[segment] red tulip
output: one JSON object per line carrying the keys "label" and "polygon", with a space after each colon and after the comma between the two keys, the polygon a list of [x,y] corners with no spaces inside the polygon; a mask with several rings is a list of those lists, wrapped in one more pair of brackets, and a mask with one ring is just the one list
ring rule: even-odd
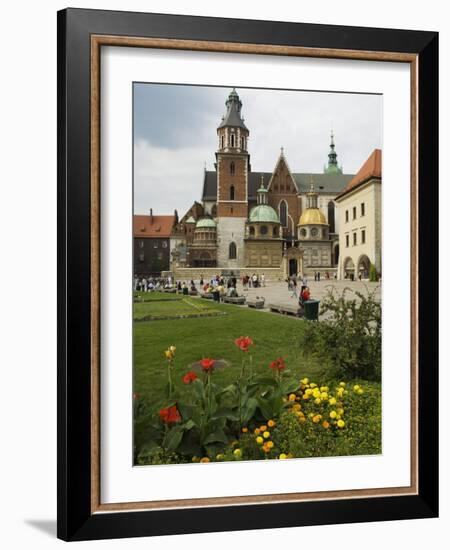
{"label": "red tulip", "polygon": [[192,371],[190,371],[184,375],[182,379],[184,384],[189,384],[196,380],[198,377],[196,373]]}
{"label": "red tulip", "polygon": [[201,368],[202,367],[203,372],[210,372],[214,369],[214,365],[216,361],[210,358],[205,358],[200,361]]}
{"label": "red tulip", "polygon": [[168,408],[161,409],[159,412],[160,419],[166,424],[173,424],[181,421],[181,416],[176,406],[175,405]]}
{"label": "red tulip", "polygon": [[235,344],[243,351],[247,353],[249,346],[253,344],[253,340],[249,337],[248,336],[246,337],[242,336],[235,340]]}
{"label": "red tulip", "polygon": [[270,368],[277,371],[281,371],[285,369],[285,363],[283,358],[278,358],[270,363],[269,368]]}

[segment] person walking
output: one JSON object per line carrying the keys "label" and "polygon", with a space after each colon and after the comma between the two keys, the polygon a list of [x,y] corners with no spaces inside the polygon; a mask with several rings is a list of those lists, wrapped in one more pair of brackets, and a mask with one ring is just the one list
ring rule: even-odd
{"label": "person walking", "polygon": [[302,294],[305,288],[307,288],[308,284],[307,279],[304,275],[301,280],[301,288],[300,293]]}
{"label": "person walking", "polygon": [[317,273],[317,282],[320,282],[320,279],[321,275],[319,270]]}
{"label": "person walking", "polygon": [[291,298],[297,298],[297,282],[296,277],[292,276],[291,279]]}
{"label": "person walking", "polygon": [[263,272],[261,275],[261,286],[263,287],[267,286],[265,284],[265,275]]}

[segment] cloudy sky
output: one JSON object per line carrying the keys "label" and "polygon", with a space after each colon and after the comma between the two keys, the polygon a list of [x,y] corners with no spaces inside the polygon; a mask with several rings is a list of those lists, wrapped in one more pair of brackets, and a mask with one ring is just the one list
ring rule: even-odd
{"label": "cloudy sky", "polygon": [[[181,217],[195,200],[201,200],[204,167],[213,171],[217,144],[216,129],[226,111],[225,102],[232,88],[134,83],[134,206],[136,214],[146,214],[152,207],[155,214],[171,214],[176,207]],[[355,173],[375,147],[382,148],[382,96],[371,95],[236,88],[243,104],[242,113],[250,133],[248,148],[251,156],[252,171],[273,171],[282,146],[292,172],[321,173],[329,151],[330,131],[333,127],[339,164],[343,164],[344,173]]]}

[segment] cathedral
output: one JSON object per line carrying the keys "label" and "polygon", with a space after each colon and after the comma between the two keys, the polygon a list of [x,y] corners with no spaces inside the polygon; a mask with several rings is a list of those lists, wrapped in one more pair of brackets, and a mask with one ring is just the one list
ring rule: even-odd
{"label": "cathedral", "polygon": [[194,277],[195,271],[238,272],[258,271],[278,277],[321,270],[335,274],[339,261],[339,230],[335,199],[353,178],[353,174],[343,174],[342,166],[338,165],[333,133],[332,132],[328,160],[321,173],[292,172],[282,147],[272,172],[261,172],[253,169],[248,144],[250,132],[242,115],[242,102],[234,88],[226,100],[226,111],[217,128],[217,148],[215,155],[214,171],[205,171],[202,196],[179,220],[177,214],[170,237],[171,272],[187,277],[190,271]]}

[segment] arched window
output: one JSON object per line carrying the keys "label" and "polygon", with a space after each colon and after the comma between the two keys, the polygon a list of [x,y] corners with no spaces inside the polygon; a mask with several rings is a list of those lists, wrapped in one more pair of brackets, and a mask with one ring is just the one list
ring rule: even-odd
{"label": "arched window", "polygon": [[241,137],[241,149],[245,149],[245,138],[243,137]]}
{"label": "arched window", "polygon": [[222,134],[221,139],[221,147],[223,150],[224,146],[224,137]]}
{"label": "arched window", "polygon": [[231,185],[230,188],[230,200],[235,200],[235,189],[234,185]]}
{"label": "arched window", "polygon": [[288,225],[287,205],[285,201],[284,200],[280,202],[279,209],[280,217],[280,221],[283,227],[287,227]]}
{"label": "arched window", "polygon": [[231,147],[234,147],[235,145],[235,135],[233,134],[231,134]]}
{"label": "arched window", "polygon": [[334,203],[333,201],[329,201],[328,206],[328,221],[330,233],[335,233],[335,208]]}
{"label": "arched window", "polygon": [[233,242],[231,242],[229,246],[229,259],[232,260],[236,259],[237,257],[237,253],[236,244]]}
{"label": "arched window", "polygon": [[230,174],[233,175],[235,174],[235,164],[233,160],[230,164]]}

